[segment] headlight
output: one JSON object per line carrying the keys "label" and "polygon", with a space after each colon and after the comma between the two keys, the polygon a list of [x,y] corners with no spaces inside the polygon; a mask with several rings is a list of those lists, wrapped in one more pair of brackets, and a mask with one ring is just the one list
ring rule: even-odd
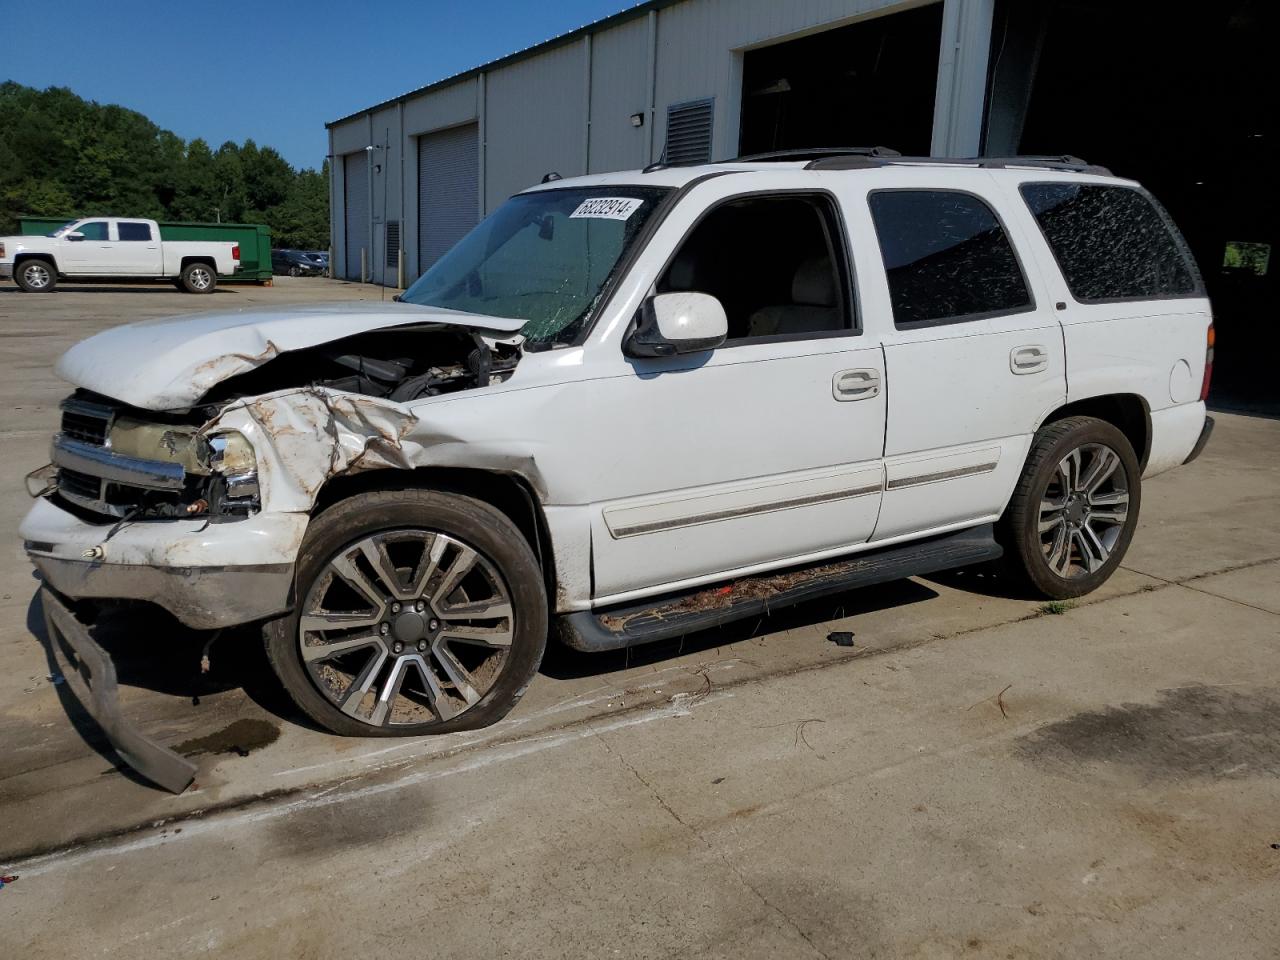
{"label": "headlight", "polygon": [[237,432],[227,432],[211,437],[208,441],[210,450],[209,467],[215,473],[223,477],[226,483],[228,499],[240,499],[257,497],[259,493],[256,459],[253,449],[247,438]]}

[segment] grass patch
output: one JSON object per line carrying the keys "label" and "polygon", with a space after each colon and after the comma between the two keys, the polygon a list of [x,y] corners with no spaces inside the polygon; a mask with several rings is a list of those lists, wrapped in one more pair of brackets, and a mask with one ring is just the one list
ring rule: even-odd
{"label": "grass patch", "polygon": [[1066,600],[1055,600],[1041,604],[1039,608],[1040,613],[1046,615],[1061,615],[1065,613],[1076,605],[1074,601]]}

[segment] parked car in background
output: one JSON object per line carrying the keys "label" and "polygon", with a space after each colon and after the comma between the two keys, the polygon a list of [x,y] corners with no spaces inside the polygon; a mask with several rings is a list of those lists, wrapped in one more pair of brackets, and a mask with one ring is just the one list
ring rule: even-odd
{"label": "parked car in background", "polygon": [[277,275],[304,276],[313,276],[326,275],[328,271],[328,257],[326,253],[321,260],[319,255],[311,252],[291,249],[272,249],[272,272]]}
{"label": "parked car in background", "polygon": [[[189,316],[111,328],[70,349],[56,369],[74,388],[21,534],[40,575],[52,649],[74,648],[83,662],[110,665],[79,616],[101,600],[148,600],[201,631],[262,623],[271,665],[302,711],[331,732],[358,737],[442,733],[493,724],[517,703],[537,670],[553,624],[570,647],[593,652],[664,640],[837,591],[1006,557],[1011,571],[1039,596],[1064,600],[1094,591],[1117,570],[1137,526],[1143,481],[1198,457],[1214,424],[1205,411],[1214,341],[1209,301],[1191,255],[1170,219],[1142,186],[1070,158],[949,161],[852,151],[560,179],[513,196],[392,302],[339,303]],[[195,774],[190,762],[128,730],[98,688],[92,708],[133,765],[178,790]]]}
{"label": "parked car in background", "polygon": [[325,251],[307,251],[307,254],[318,262],[322,264],[326,276],[330,275],[329,270],[330,262],[329,253],[326,249]]}
{"label": "parked car in background", "polygon": [[214,291],[218,275],[232,275],[240,264],[239,243],[208,241],[162,241],[156,221],[133,218],[94,217],[70,221],[46,236],[13,236],[0,238],[0,278],[13,278],[21,290],[32,293],[51,293],[59,280],[87,280],[113,278],[144,280],[169,280],[185,292],[206,294]]}

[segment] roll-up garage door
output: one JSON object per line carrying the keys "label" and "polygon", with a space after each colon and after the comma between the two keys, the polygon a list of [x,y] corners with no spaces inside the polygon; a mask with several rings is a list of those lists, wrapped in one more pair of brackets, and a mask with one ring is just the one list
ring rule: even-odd
{"label": "roll-up garage door", "polygon": [[430,267],[478,222],[479,210],[478,180],[479,176],[478,126],[474,123],[419,137],[419,220],[418,269],[420,274]]}
{"label": "roll-up garage door", "polygon": [[[369,168],[367,151],[344,155],[344,181],[345,251],[344,276],[349,280],[361,281],[361,249],[369,247],[369,217],[368,180]],[[369,251],[369,263],[372,267],[372,251]]]}

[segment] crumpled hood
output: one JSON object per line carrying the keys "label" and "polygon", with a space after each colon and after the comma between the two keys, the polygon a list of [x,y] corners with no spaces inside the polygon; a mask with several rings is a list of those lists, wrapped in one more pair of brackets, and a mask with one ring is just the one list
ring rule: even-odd
{"label": "crumpled hood", "polygon": [[168,410],[189,408],[216,384],[252,369],[283,353],[308,348],[361,333],[408,325],[435,324],[463,326],[508,337],[518,331],[525,321],[401,303],[356,301],[293,306],[266,310],[239,309],[149,320],[105,330],[73,346],[57,361],[56,374],[72,384],[143,409]]}

